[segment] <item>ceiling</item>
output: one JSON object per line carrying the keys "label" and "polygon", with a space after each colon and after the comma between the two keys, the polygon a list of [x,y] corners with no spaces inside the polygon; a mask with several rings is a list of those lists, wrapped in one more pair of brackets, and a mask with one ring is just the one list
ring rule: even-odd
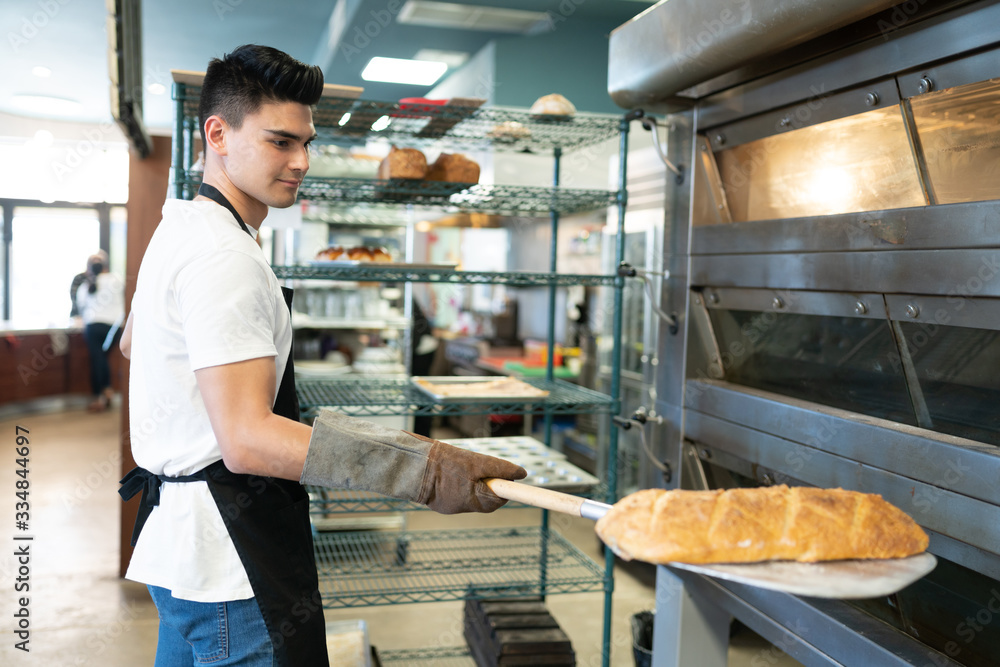
{"label": "ceiling", "polygon": [[[327,82],[364,87],[367,99],[392,99],[424,95],[431,87],[365,82],[359,75],[372,56],[411,58],[422,48],[465,52],[471,56],[491,40],[512,36],[506,33],[401,24],[395,20],[405,0],[143,0],[144,122],[153,133],[169,133],[173,115],[170,97],[171,69],[204,71],[208,61],[244,43],[262,43],[284,50],[298,59],[322,66]],[[0,96],[0,113],[98,123],[110,121],[105,0],[4,0],[0,5],[0,25],[4,26],[6,44],[0,45],[4,70]],[[605,25],[608,32],[654,3],[643,0],[450,0],[468,5],[547,12],[550,19],[536,27],[536,31],[572,30],[574,21]],[[70,114],[28,112],[17,108],[15,94],[55,96],[80,103]],[[149,85],[160,82],[167,91],[159,95],[149,94]],[[39,65],[52,71],[46,79],[32,73]]]}

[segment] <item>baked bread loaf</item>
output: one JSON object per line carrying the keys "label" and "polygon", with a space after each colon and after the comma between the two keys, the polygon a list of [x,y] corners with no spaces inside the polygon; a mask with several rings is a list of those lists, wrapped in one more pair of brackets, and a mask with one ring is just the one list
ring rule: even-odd
{"label": "baked bread loaf", "polygon": [[457,183],[478,183],[480,175],[480,167],[477,163],[461,154],[455,154],[441,153],[429,169],[426,177],[427,181],[437,181]]}
{"label": "baked bread loaf", "polygon": [[318,252],[315,259],[324,261],[339,260],[344,253],[344,249],[340,246],[331,246]]}
{"label": "baked bread loaf", "polygon": [[517,121],[505,121],[493,127],[487,134],[488,137],[498,140],[505,141],[515,141],[521,139],[526,139],[531,137],[531,130]]}
{"label": "baked bread loaf", "polygon": [[781,486],[764,488],[698,491],[646,489],[625,497],[597,522],[596,530],[601,539],[618,555],[626,560],[637,559],[653,563],[681,562],[694,564],[717,563],[743,563],[773,560],[812,562],[829,560],[901,558],[923,552],[928,547],[928,536],[909,516],[877,495],[837,489]]}
{"label": "baked bread loaf", "polygon": [[541,97],[533,103],[530,109],[530,113],[534,115],[555,116],[572,116],[576,111],[575,106],[566,98],[559,94],[549,94]]}
{"label": "baked bread loaf", "polygon": [[382,180],[397,179],[422,179],[426,176],[428,167],[425,155],[419,150],[408,148],[397,148],[393,146],[387,156],[381,161],[378,171],[378,178]]}
{"label": "baked bread loaf", "polygon": [[356,246],[347,250],[347,259],[355,261],[372,261],[372,253],[370,248],[363,246]]}

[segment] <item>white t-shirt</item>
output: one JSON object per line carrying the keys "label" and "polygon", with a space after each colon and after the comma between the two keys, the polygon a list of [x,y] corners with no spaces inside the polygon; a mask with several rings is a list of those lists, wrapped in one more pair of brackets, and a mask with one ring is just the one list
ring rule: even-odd
{"label": "white t-shirt", "polygon": [[[142,260],[132,304],[133,320],[129,393],[131,450],[138,465],[156,474],[180,476],[194,473],[223,458],[193,372],[198,369],[263,357],[274,357],[276,378],[282,378],[292,336],[289,315],[277,280],[253,238],[241,229],[231,212],[214,202],[168,200],[163,207],[163,215]],[[202,602],[216,602],[251,598],[254,592],[206,482],[161,483],[159,504],[151,513],[141,533],[126,575],[128,579],[169,589],[176,598]]]}
{"label": "white t-shirt", "polygon": [[90,293],[89,286],[85,281],[77,290],[76,301],[83,320],[85,324],[100,323],[112,325],[119,321],[123,323],[124,303],[124,285],[122,279],[112,273],[103,272],[96,277],[96,289],[94,293]]}

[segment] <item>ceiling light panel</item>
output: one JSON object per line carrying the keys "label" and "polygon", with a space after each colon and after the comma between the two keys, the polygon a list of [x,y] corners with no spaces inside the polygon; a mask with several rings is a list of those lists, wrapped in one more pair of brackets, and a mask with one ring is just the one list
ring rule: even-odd
{"label": "ceiling light panel", "polygon": [[360,75],[367,81],[374,81],[428,86],[433,84],[446,72],[448,67],[447,63],[421,60],[414,60],[378,57],[373,57]]}
{"label": "ceiling light panel", "polygon": [[531,11],[421,0],[408,0],[401,10],[396,21],[400,23],[433,27],[525,34],[529,32],[541,23],[549,20],[548,13]]}

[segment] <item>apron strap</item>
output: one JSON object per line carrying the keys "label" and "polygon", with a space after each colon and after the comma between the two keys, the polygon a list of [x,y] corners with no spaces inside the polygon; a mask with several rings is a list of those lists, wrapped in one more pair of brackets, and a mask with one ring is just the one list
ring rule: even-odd
{"label": "apron strap", "polygon": [[244,231],[253,238],[253,236],[246,225],[241,216],[232,204],[218,189],[211,185],[203,182],[199,187],[198,195],[204,196],[214,201],[231,212],[243,231]]}
{"label": "apron strap", "polygon": [[207,480],[207,467],[191,475],[172,477],[164,475],[157,475],[143,468],[136,466],[120,480],[121,488],[117,491],[124,501],[128,501],[141,491],[142,495],[131,539],[131,546],[135,546],[142,529],[153,508],[160,504],[160,482],[181,483]]}

